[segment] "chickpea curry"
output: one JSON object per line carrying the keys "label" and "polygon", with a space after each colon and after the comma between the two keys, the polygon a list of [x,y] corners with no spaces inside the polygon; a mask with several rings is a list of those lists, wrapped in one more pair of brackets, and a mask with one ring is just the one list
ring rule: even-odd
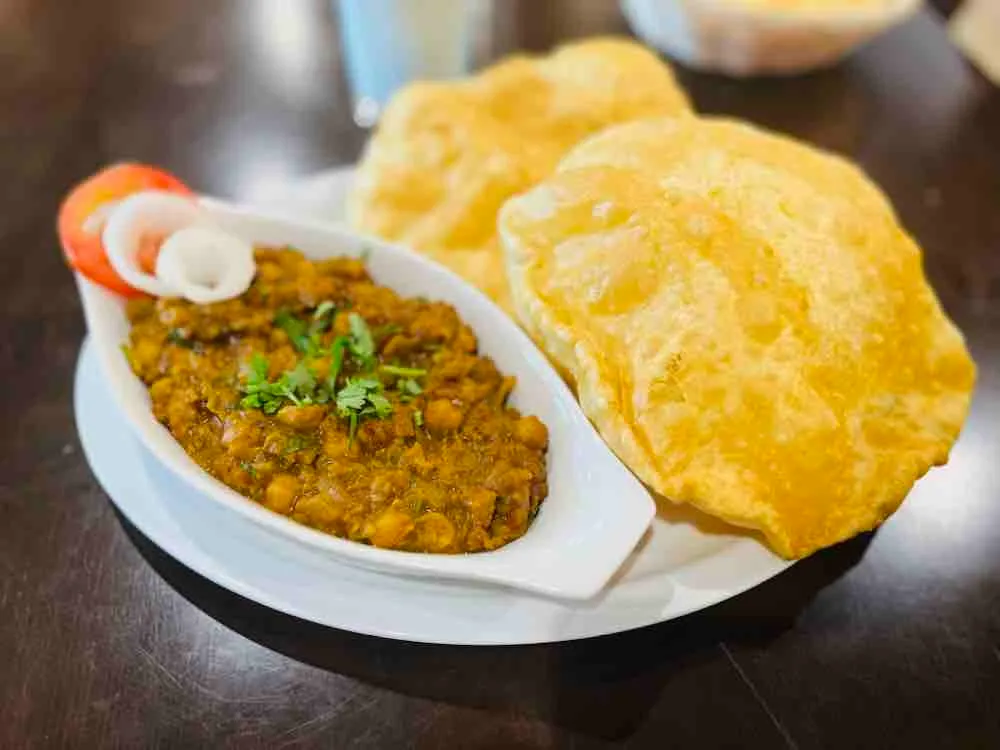
{"label": "chickpea curry", "polygon": [[275,512],[323,532],[379,547],[421,552],[460,553],[495,549],[525,534],[546,493],[547,427],[534,416],[524,416],[505,403],[516,379],[501,374],[490,359],[477,354],[477,338],[452,307],[442,303],[403,297],[371,280],[362,260],[350,258],[310,261],[292,249],[256,249],[257,276],[248,291],[236,299],[201,306],[175,298],[131,300],[127,307],[132,327],[126,353],[132,368],[148,387],[154,413],[198,464],[230,487]]}

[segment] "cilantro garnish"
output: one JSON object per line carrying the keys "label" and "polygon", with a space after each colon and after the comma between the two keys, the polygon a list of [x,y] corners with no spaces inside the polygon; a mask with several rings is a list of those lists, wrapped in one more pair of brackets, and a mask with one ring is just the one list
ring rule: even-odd
{"label": "cilantro garnish", "polygon": [[422,386],[414,379],[427,375],[427,370],[420,368],[408,367],[393,365],[381,365],[378,371],[384,374],[397,377],[396,387],[400,393],[400,400],[404,402],[408,402],[423,392]]}
{"label": "cilantro garnish", "polygon": [[409,378],[420,377],[426,375],[427,371],[421,368],[415,368],[392,365],[380,365],[379,371],[386,374]]}
{"label": "cilantro garnish", "polygon": [[345,350],[349,347],[349,341],[347,337],[343,336],[338,336],[331,345],[330,352],[331,361],[326,382],[326,389],[331,394],[335,394],[337,390],[336,382],[342,368]]}
{"label": "cilantro garnish", "polygon": [[415,409],[412,414],[413,424],[418,428],[422,427],[424,423],[423,412],[419,409]]}
{"label": "cilantro garnish", "polygon": [[314,323],[319,324],[325,327],[328,326],[336,310],[334,303],[328,300],[321,303],[317,307],[313,314],[313,319]]}
{"label": "cilantro garnish", "polygon": [[[324,302],[317,307],[309,321],[303,320],[284,310],[275,316],[274,322],[285,331],[294,347],[306,357],[274,381],[269,380],[269,363],[265,357],[256,352],[251,359],[246,382],[241,386],[244,396],[240,403],[243,408],[256,408],[271,416],[288,404],[301,406],[334,402],[338,415],[349,420],[349,435],[352,442],[359,424],[366,418],[386,418],[393,412],[393,404],[385,394],[383,384],[373,373],[377,371],[397,378],[396,386],[401,400],[408,402],[423,391],[416,378],[426,375],[426,370],[394,365],[377,366],[376,345],[372,332],[364,318],[353,312],[348,316],[349,334],[337,336],[329,346],[330,365],[323,383],[318,382],[314,371],[307,363],[309,359],[323,356],[319,337],[330,325],[337,310],[332,302]],[[343,370],[346,354],[351,355],[358,369],[367,375],[348,377],[344,386],[338,388],[338,380]],[[422,424],[422,414],[414,421]]]}
{"label": "cilantro garnish", "polygon": [[277,384],[283,394],[297,406],[312,404],[316,383],[315,374],[300,360],[293,369],[284,373]]}
{"label": "cilantro garnish", "polygon": [[280,407],[282,402],[281,396],[275,392],[273,386],[268,379],[268,361],[264,356],[258,353],[254,353],[249,364],[249,371],[246,382],[242,387],[242,391],[246,394],[240,403],[245,408],[259,408],[266,414],[275,414]]}
{"label": "cilantro garnish", "polygon": [[375,367],[375,344],[370,330],[365,320],[359,314],[352,312],[349,316],[350,335],[349,348],[353,356],[357,359],[363,370],[369,371]]}
{"label": "cilantro garnish", "polygon": [[397,382],[397,387],[401,394],[400,399],[405,402],[411,401],[417,396],[421,394],[423,390],[419,383],[412,379],[406,378]]}
{"label": "cilantro garnish", "polygon": [[191,348],[195,345],[195,341],[187,337],[183,329],[177,328],[171,328],[166,335],[167,341],[176,345],[187,348]]}
{"label": "cilantro garnish", "polygon": [[316,343],[310,335],[308,324],[287,311],[281,311],[274,317],[274,323],[286,333],[293,346],[300,352],[310,357],[315,353]]}
{"label": "cilantro garnish", "polygon": [[269,415],[273,415],[288,402],[300,406],[317,403],[320,398],[325,401],[325,397],[317,393],[315,376],[311,369],[303,362],[299,362],[292,370],[287,371],[275,382],[268,381],[268,360],[259,353],[254,353],[250,363],[250,370],[246,383],[241,387],[245,395],[240,404],[245,408],[257,408]]}
{"label": "cilantro garnish", "polygon": [[329,328],[336,310],[334,303],[330,301],[324,301],[317,307],[309,321],[301,319],[286,311],[281,311],[274,317],[274,323],[285,331],[294,347],[301,353],[309,357],[320,356],[320,335]]}
{"label": "cilantro garnish", "polygon": [[256,381],[261,381],[266,382],[269,370],[269,364],[267,358],[256,352],[252,356],[250,362],[250,376],[251,382]]}
{"label": "cilantro garnish", "polygon": [[374,392],[381,388],[381,384],[376,380],[368,378],[348,379],[346,385],[337,393],[336,404],[344,417],[348,411],[359,411],[365,406],[369,392]]}
{"label": "cilantro garnish", "polygon": [[382,392],[382,383],[375,378],[349,378],[345,386],[338,391],[336,398],[337,411],[340,416],[348,418],[350,423],[349,432],[350,440],[353,440],[359,423],[363,418],[372,416],[383,419],[392,413],[392,405]]}

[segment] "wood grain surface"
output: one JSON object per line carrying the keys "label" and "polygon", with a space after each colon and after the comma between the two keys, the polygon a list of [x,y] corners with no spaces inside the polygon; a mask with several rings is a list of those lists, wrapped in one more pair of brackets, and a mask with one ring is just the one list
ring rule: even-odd
{"label": "wood grain surface", "polygon": [[[365,136],[352,125],[331,3],[305,0],[62,0],[0,1],[0,234],[4,263],[0,272],[0,418],[0,748],[281,748],[673,748],[997,748],[1000,742],[1000,95],[950,48],[940,18],[928,10],[833,70],[799,78],[740,82],[686,72],[681,75],[700,111],[738,115],[855,157],[883,185],[926,250],[928,272],[947,309],[967,334],[981,373],[972,413],[951,465],[932,474],[884,529],[812,557],[770,583],[709,611],[646,630],[572,644],[502,649],[433,647],[384,641],[310,625],[256,606],[196,576],[157,550],[120,518],[93,479],[79,449],[71,409],[71,379],[84,328],[76,294],[56,246],[52,222],[59,198],[70,185],[109,160],[138,159],[166,166],[206,192],[234,197],[356,158]],[[486,58],[517,48],[542,49],[563,38],[627,30],[614,1],[499,0],[483,46]]]}

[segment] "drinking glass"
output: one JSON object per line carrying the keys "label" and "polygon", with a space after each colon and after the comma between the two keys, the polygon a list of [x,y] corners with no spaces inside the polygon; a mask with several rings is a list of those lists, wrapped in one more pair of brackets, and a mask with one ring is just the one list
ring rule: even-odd
{"label": "drinking glass", "polygon": [[334,0],[339,13],[340,31],[347,76],[352,95],[354,120],[359,126],[370,127],[376,122],[381,111],[391,96],[400,86],[417,79],[443,79],[460,77],[470,70],[473,54],[473,23],[483,8],[478,0]]}

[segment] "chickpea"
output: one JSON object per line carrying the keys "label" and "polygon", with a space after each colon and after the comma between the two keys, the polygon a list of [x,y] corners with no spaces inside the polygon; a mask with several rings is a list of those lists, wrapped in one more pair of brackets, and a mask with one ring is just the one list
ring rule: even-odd
{"label": "chickpea", "polygon": [[395,508],[389,508],[379,515],[374,522],[374,530],[370,537],[370,543],[377,547],[390,548],[398,547],[405,537],[414,528],[414,521],[407,513]]}
{"label": "chickpea", "polygon": [[323,529],[328,529],[335,526],[342,519],[342,513],[330,502],[320,495],[307,495],[297,502],[292,516],[295,520],[310,526]]}
{"label": "chickpea", "polygon": [[322,421],[326,413],[325,407],[318,405],[298,406],[288,405],[281,408],[276,417],[279,422],[298,430],[308,430],[316,428]]}
{"label": "chickpea", "polygon": [[475,335],[469,327],[463,325],[459,329],[454,341],[454,345],[457,350],[469,353],[475,353],[477,346],[477,340]]}
{"label": "chickpea", "polygon": [[172,378],[168,377],[163,377],[151,384],[149,388],[150,397],[154,400],[168,396],[170,392],[174,387],[174,382]]}
{"label": "chickpea", "polygon": [[279,264],[272,262],[262,262],[257,264],[257,276],[259,281],[270,282],[276,281],[280,279],[282,275],[282,270]]}
{"label": "chickpea", "polygon": [[405,473],[396,471],[379,472],[371,481],[369,488],[371,500],[376,503],[386,503],[390,501],[405,489],[407,482],[407,477]]}
{"label": "chickpea", "polygon": [[404,438],[412,437],[415,433],[413,418],[413,411],[408,409],[396,409],[393,415],[392,422],[392,426],[396,436]]}
{"label": "chickpea", "polygon": [[462,411],[455,405],[446,399],[437,399],[429,403],[424,412],[424,420],[426,428],[433,433],[441,434],[457,430],[461,425],[463,418]]}
{"label": "chickpea", "polygon": [[130,351],[131,360],[140,368],[153,367],[160,356],[160,347],[156,342],[150,339],[143,338],[133,342]]}
{"label": "chickpea", "polygon": [[391,444],[395,437],[394,427],[392,423],[386,420],[370,420],[365,422],[358,428],[357,435],[357,439],[358,443],[371,450],[377,450]]}
{"label": "chickpea", "polygon": [[431,477],[436,472],[436,465],[427,459],[422,446],[418,443],[415,443],[405,450],[401,458],[401,465],[408,467],[415,475],[425,478]]}
{"label": "chickpea", "polygon": [[464,503],[477,526],[486,528],[492,520],[495,510],[497,494],[486,488],[479,487],[470,489],[463,498]]}
{"label": "chickpea", "polygon": [[290,512],[296,495],[299,489],[299,483],[296,478],[288,474],[279,474],[272,479],[265,490],[264,501],[265,506],[276,512],[286,515]]}
{"label": "chickpea", "polygon": [[441,552],[447,550],[453,543],[455,535],[455,527],[443,514],[436,512],[428,512],[416,520],[416,528],[421,547],[429,551]]}
{"label": "chickpea", "polygon": [[532,415],[520,418],[515,424],[514,431],[517,440],[527,447],[540,450],[546,448],[548,441],[548,432],[546,426],[536,417]]}
{"label": "chickpea", "polygon": [[347,435],[343,433],[330,431],[326,435],[322,447],[322,453],[329,458],[334,459],[341,459],[352,454],[352,447]]}
{"label": "chickpea", "polygon": [[411,331],[419,338],[426,341],[447,341],[454,335],[457,323],[454,313],[444,306],[430,305],[416,316],[411,325]]}

